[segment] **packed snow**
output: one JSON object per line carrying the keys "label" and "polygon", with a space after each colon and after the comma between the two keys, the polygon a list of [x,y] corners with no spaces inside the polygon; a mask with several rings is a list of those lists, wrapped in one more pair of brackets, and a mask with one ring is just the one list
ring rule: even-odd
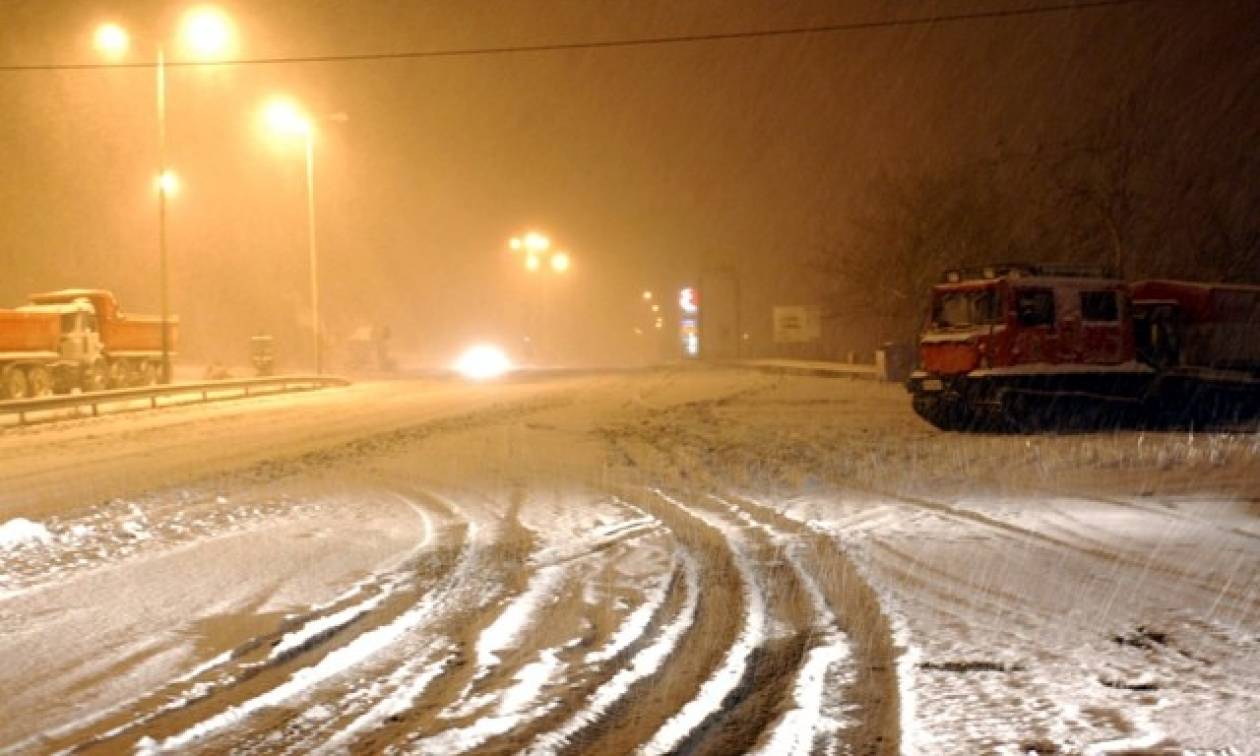
{"label": "packed snow", "polygon": [[[89,745],[142,752],[200,750],[411,753],[439,750],[667,752],[684,744],[727,743],[733,751],[765,753],[855,752],[891,741],[905,754],[1249,753],[1257,750],[1260,613],[1260,435],[1253,429],[1020,436],[942,434],[917,420],[899,388],[874,382],[773,373],[763,370],[667,370],[461,386],[425,381],[365,384],[340,392],[84,419],[0,433],[0,695],[24,716],[0,721],[0,748],[19,752]],[[767,647],[805,637],[791,665],[770,678],[780,697],[728,719],[735,691]],[[879,623],[836,601],[840,563],[876,597]],[[889,686],[861,695],[863,675],[887,663]],[[886,700],[894,706],[890,731],[868,729]],[[80,459],[81,473],[67,479],[49,459]]]}

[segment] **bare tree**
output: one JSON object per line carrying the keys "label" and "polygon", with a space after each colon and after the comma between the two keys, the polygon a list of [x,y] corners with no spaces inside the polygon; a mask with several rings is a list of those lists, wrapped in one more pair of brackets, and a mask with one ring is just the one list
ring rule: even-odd
{"label": "bare tree", "polygon": [[844,238],[815,258],[813,266],[825,291],[829,316],[851,322],[858,331],[875,322],[888,331],[882,338],[905,340],[912,336],[923,316],[928,290],[946,268],[973,265],[1020,257],[1022,212],[1007,189],[1002,160],[987,160],[964,165],[910,167],[897,174],[884,174],[870,184],[861,206],[850,217]]}
{"label": "bare tree", "polygon": [[944,269],[1007,261],[1106,262],[1124,278],[1167,276],[1197,280],[1260,281],[1260,135],[1233,134],[1231,140],[1209,139],[1188,120],[1175,120],[1157,106],[1157,88],[1139,86],[1091,119],[1070,139],[1021,154],[999,149],[991,157],[973,162],[907,166],[874,179],[849,218],[844,234],[814,259],[813,267],[832,318],[851,325],[852,340],[866,339],[871,326],[882,329],[878,340],[911,338],[922,319],[930,287]]}

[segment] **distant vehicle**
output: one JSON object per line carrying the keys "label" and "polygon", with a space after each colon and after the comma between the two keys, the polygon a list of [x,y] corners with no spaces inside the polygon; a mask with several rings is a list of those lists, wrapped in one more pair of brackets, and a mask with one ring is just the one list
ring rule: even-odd
{"label": "distant vehicle", "polygon": [[1144,423],[1219,421],[1255,415],[1260,408],[1260,287],[1178,281],[1141,281],[1130,284],[1094,266],[1003,264],[977,270],[951,270],[932,291],[931,311],[919,340],[919,368],[906,383],[917,413],[942,429],[983,428],[1029,429],[1079,421],[1090,425],[1105,419]]}
{"label": "distant vehicle", "polygon": [[267,333],[250,337],[250,358],[258,377],[267,377],[275,374],[275,349],[274,338]]}
{"label": "distant vehicle", "polygon": [[[162,371],[162,323],[159,317],[133,315],[120,312],[112,292],[98,289],[69,289],[32,295],[29,304],[8,310],[0,310],[0,398],[11,399],[69,392],[75,388],[88,391],[156,383]],[[174,354],[177,322],[168,323],[169,353]]]}
{"label": "distant vehicle", "polygon": [[388,326],[361,326],[355,330],[346,342],[346,369],[354,371],[369,370],[389,372],[397,368],[389,350],[391,331]]}

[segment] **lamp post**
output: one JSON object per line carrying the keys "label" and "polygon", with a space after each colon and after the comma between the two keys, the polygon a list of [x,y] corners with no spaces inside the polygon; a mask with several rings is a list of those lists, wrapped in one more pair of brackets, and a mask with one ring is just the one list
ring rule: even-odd
{"label": "lamp post", "polygon": [[309,265],[313,326],[313,333],[316,375],[322,374],[322,350],[320,329],[318,276],[315,216],[315,188],[313,142],[313,129],[308,125],[305,132],[305,146],[308,242]]}
{"label": "lamp post", "polygon": [[173,186],[174,179],[167,169],[165,57],[163,47],[159,45],[157,51],[156,86],[156,98],[158,117],[159,172],[158,177],[159,251],[160,300],[162,366],[160,383],[170,384],[172,380],[170,321],[169,280],[169,260],[167,246],[166,210],[167,197]]}
{"label": "lamp post", "polygon": [[[172,369],[170,355],[172,350],[169,284],[169,259],[167,245],[167,198],[178,190],[178,180],[168,167],[167,146],[166,69],[164,44],[156,44],[155,66],[156,114],[158,133],[158,170],[156,184],[158,203],[158,231],[162,369],[160,378],[162,383],[171,383]],[[195,59],[208,60],[227,51],[233,38],[232,24],[228,18],[214,7],[198,7],[186,14],[181,23],[181,36],[185,47]],[[108,58],[121,61],[130,47],[130,35],[121,25],[110,22],[98,27],[94,38],[97,49]]]}
{"label": "lamp post", "polygon": [[[569,252],[554,248],[550,239],[545,235],[536,231],[530,231],[519,236],[511,238],[508,243],[509,250],[515,255],[524,254],[523,267],[530,273],[544,273],[548,271],[558,276],[567,274],[573,266],[573,259]],[[540,321],[547,320],[544,316],[544,304],[537,290],[528,298],[530,312],[526,319],[527,329],[534,331],[540,330]],[[532,350],[537,341],[536,333],[531,333],[525,337]]]}
{"label": "lamp post", "polygon": [[315,371],[317,375],[322,374],[322,351],[319,309],[318,265],[315,214],[314,127],[312,120],[290,101],[277,99],[267,106],[264,113],[268,125],[276,134],[302,137],[304,142],[307,218],[307,232]]}

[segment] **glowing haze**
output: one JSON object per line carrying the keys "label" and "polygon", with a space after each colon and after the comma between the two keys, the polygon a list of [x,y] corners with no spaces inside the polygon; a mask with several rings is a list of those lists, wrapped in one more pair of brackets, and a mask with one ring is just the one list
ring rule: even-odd
{"label": "glowing haze", "polygon": [[[722,0],[612,4],[314,3],[298,0],[223,2],[213,8],[150,2],[48,2],[0,4],[1,65],[107,63],[110,50],[126,67],[0,72],[0,153],[6,156],[0,183],[0,306],[17,306],[28,292],[75,286],[110,288],[129,311],[157,311],[157,210],[151,183],[158,170],[153,68],[155,47],[165,44],[167,66],[168,166],[181,180],[167,210],[172,309],[181,316],[182,359],[242,364],[252,335],[274,334],[279,365],[309,367],[311,325],[304,166],[298,140],[268,139],[257,126],[260,108],[280,92],[319,128],[314,170],[322,322],[333,352],[365,326],[390,330],[390,347],[403,361],[437,365],[475,337],[490,337],[541,362],[622,362],[656,356],[676,342],[677,292],[714,269],[738,274],[748,349],[771,352],[771,307],[810,303],[817,294],[807,260],[846,238],[846,209],[865,198],[870,179],[916,161],[981,159],[999,148],[1012,152],[1072,136],[1098,110],[1141,82],[1158,81],[1164,109],[1204,122],[1189,133],[1195,146],[1240,136],[1232,124],[1260,122],[1256,77],[1260,6],[1250,2],[1146,4],[1034,17],[796,36],[620,48],[402,59],[208,66],[196,61],[228,57],[259,59],[502,47],[855,23],[940,11],[951,4],[900,5],[868,0],[733,4]],[[531,228],[555,246],[527,262]],[[660,314],[643,306],[643,291],[655,292]]]}

